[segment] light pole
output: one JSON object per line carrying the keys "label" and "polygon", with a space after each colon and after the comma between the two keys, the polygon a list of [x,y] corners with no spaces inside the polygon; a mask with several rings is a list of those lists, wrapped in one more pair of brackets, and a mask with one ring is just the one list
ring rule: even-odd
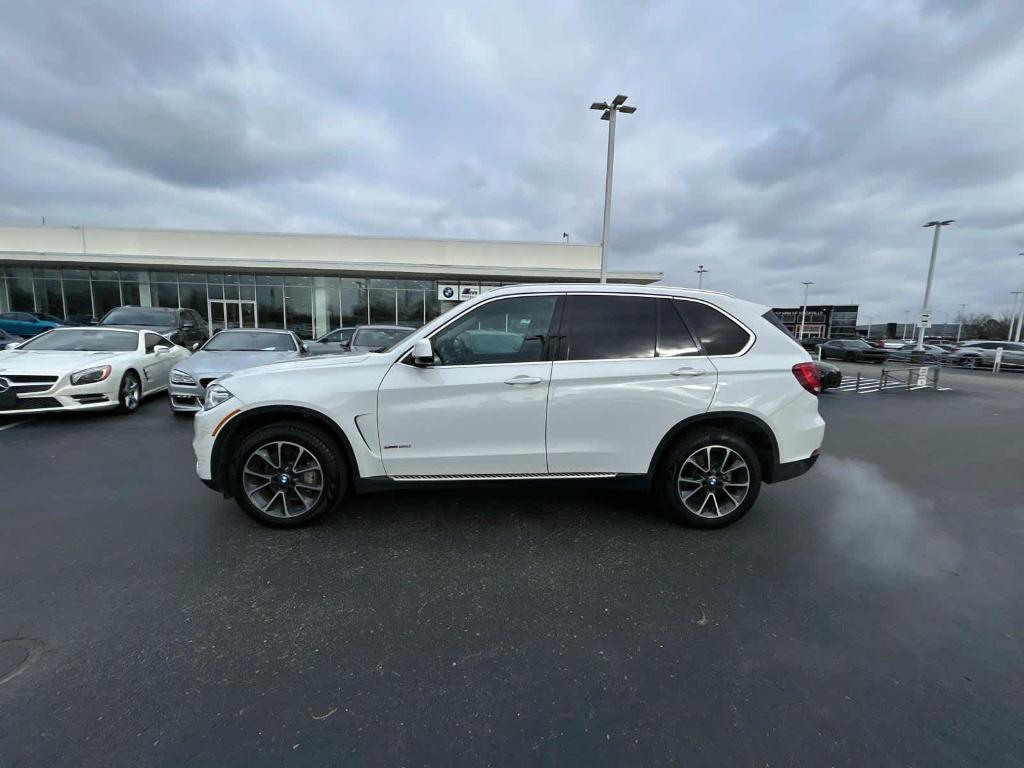
{"label": "light pole", "polygon": [[[929,307],[930,295],[941,228],[952,224],[955,220],[934,220],[927,223],[922,227],[934,227],[933,241],[925,292],[922,307],[922,314],[928,311]],[[922,324],[917,333],[916,353],[924,353],[924,344],[925,328]],[[923,362],[923,354],[919,354],[915,360],[912,354],[912,362]]]}
{"label": "light pole", "polygon": [[610,102],[592,103],[590,109],[603,111],[601,119],[609,122],[604,209],[601,248],[601,270],[600,283],[607,283],[607,248],[609,231],[614,153],[616,115],[619,111],[630,115],[635,112],[636,108],[632,106],[623,106],[628,97],[624,95],[618,95]]}
{"label": "light pole", "polygon": [[960,312],[958,326],[958,331],[956,341],[958,343],[960,342],[963,325],[965,308],[967,307],[966,303],[960,303]]}
{"label": "light pole", "polygon": [[905,317],[901,339],[906,342],[907,338],[907,334],[910,310],[904,310]]}
{"label": "light pole", "polygon": [[868,317],[867,331],[866,336],[867,339],[870,339],[871,336],[872,324],[873,317]]}
{"label": "light pole", "polygon": [[[1022,325],[1024,325],[1024,302],[1022,302],[1021,310],[1020,310],[1014,341],[1021,341],[1021,335]],[[1021,252],[1017,255],[1024,256],[1024,252]]]}
{"label": "light pole", "polygon": [[815,284],[811,281],[803,281],[804,289],[804,296],[800,327],[798,338],[804,338],[804,331],[807,307],[807,302],[809,286]]}
{"label": "light pole", "polygon": [[698,269],[694,272],[698,275],[698,289],[702,289],[703,275],[709,272],[709,270],[706,270],[703,265],[699,265]]}
{"label": "light pole", "polygon": [[1015,341],[1015,335],[1019,338],[1019,326],[1017,329],[1017,333],[1015,334],[1015,329],[1018,319],[1018,307],[1021,302],[1021,297],[1024,292],[1020,291],[1011,292],[1014,297],[1013,307],[1011,313],[1011,319],[1009,329],[1007,335],[1007,341]]}

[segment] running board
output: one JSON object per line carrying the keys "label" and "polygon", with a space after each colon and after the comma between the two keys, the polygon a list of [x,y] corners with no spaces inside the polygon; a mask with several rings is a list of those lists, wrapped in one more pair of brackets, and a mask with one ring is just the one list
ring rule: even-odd
{"label": "running board", "polygon": [[576,473],[553,473],[491,474],[462,474],[440,475],[394,475],[391,479],[397,482],[426,482],[449,481],[471,481],[538,480],[593,479],[616,478],[618,473],[582,472]]}

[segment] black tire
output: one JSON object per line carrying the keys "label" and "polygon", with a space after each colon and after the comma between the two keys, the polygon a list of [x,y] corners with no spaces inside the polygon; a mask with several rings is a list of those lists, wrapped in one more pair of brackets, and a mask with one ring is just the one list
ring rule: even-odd
{"label": "black tire", "polygon": [[[320,515],[336,506],[348,490],[350,480],[348,462],[334,439],[320,428],[303,424],[277,423],[262,428],[247,436],[234,450],[231,493],[240,507],[256,521],[273,527],[292,528],[305,525]],[[303,481],[316,485],[317,470],[303,470],[311,464],[298,452],[286,447],[282,458],[274,457],[289,480],[282,484],[279,480],[280,476],[273,472],[273,463],[266,461],[258,451],[275,442],[300,447],[313,458],[318,466],[320,494],[313,499],[314,494],[303,487]],[[272,484],[264,490],[253,490],[264,478],[245,468],[251,459],[250,470],[265,470]],[[261,508],[253,499],[271,501]],[[296,506],[309,504],[299,512],[292,515]]]}
{"label": "black tire", "polygon": [[138,375],[133,371],[128,370],[123,376],[118,391],[118,403],[117,412],[121,414],[131,414],[137,411],[141,403],[142,397],[141,381]]}
{"label": "black tire", "polygon": [[[735,522],[744,516],[754,504],[760,491],[762,475],[759,461],[755,452],[745,438],[733,432],[718,428],[694,429],[685,434],[663,456],[656,483],[656,491],[665,510],[683,524],[699,528],[720,528]],[[732,469],[728,472],[707,473],[687,461],[700,451],[702,457],[711,448],[711,462],[704,462],[701,457],[700,464],[708,463],[714,472],[720,459],[724,468],[736,465],[723,449],[727,449],[743,460],[744,470]],[[701,515],[690,508],[697,505],[697,501],[686,502],[679,488],[697,488],[696,495],[705,497]],[[734,507],[727,501],[729,493],[735,494],[737,485],[745,478],[747,483],[746,492]],[[705,474],[703,485],[696,485],[692,479],[680,479],[685,466],[688,475]],[[708,502],[713,499],[717,513],[726,505],[726,511],[718,516],[711,516]],[[712,489],[710,475],[716,478],[718,486]],[[729,480],[733,481],[733,492],[728,491]]]}

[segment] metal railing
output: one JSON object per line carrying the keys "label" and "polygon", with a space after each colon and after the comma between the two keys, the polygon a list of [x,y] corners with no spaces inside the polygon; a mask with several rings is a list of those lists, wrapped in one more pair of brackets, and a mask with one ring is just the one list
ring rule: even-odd
{"label": "metal railing", "polygon": [[853,390],[858,393],[865,392],[877,392],[893,390],[906,391],[929,388],[938,391],[940,365],[925,365],[900,368],[882,368],[878,378],[863,376],[861,372],[857,372]]}

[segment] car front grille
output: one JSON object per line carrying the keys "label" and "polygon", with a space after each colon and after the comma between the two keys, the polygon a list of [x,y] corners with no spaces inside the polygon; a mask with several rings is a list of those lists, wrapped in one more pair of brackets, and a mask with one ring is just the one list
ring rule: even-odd
{"label": "car front grille", "polygon": [[5,374],[0,371],[0,377],[5,378],[13,384],[46,384],[51,385],[57,381],[59,377],[55,375],[21,374]]}
{"label": "car front grille", "polygon": [[43,398],[31,398],[19,399],[12,404],[7,406],[3,406],[2,410],[8,411],[27,410],[43,408],[59,408],[64,406],[56,399],[54,398],[41,397]]}

